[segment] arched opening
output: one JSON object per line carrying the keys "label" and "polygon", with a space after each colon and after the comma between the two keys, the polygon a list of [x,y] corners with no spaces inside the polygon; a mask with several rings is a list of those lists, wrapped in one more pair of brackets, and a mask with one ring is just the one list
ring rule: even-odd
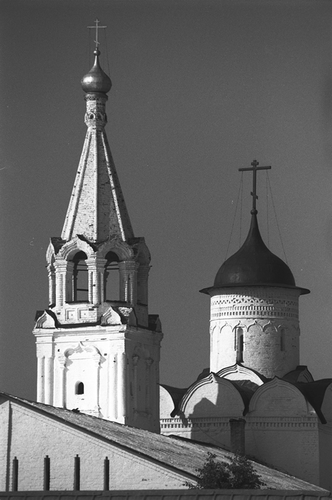
{"label": "arched opening", "polygon": [[82,251],[78,251],[75,255],[73,259],[74,264],[73,273],[73,280],[72,289],[73,295],[72,300],[75,302],[89,302],[88,287],[88,268],[86,263],[87,255]]}
{"label": "arched opening", "polygon": [[243,329],[240,327],[236,329],[236,363],[241,363],[243,362],[243,358],[244,342]]}
{"label": "arched opening", "polygon": [[110,251],[105,255],[106,261],[104,272],[104,295],[105,301],[119,301],[120,297],[120,287],[119,264],[119,258],[114,252]]}
{"label": "arched opening", "polygon": [[78,395],[83,395],[84,393],[84,386],[83,382],[77,382],[75,386],[75,394]]}

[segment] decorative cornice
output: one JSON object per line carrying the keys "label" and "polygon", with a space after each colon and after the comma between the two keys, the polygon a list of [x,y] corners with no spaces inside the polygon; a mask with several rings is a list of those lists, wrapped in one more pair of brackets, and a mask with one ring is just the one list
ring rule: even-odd
{"label": "decorative cornice", "polygon": [[[280,418],[266,419],[263,417],[256,421],[248,417],[246,420],[246,429],[261,430],[275,428],[282,429],[286,428],[299,429],[314,429],[318,428],[319,422],[317,417],[299,418],[286,418],[284,417]],[[228,429],[230,425],[229,421],[231,416],[227,417],[208,417],[186,418],[185,421],[179,417],[171,418],[162,418],[160,421],[161,429],[187,429],[194,428],[208,430],[214,427]]]}
{"label": "decorative cornice", "polygon": [[263,287],[259,289],[244,288],[241,292],[230,291],[221,295],[216,295],[211,298],[211,320],[246,318],[255,318],[255,317],[276,319],[283,318],[298,320],[298,300],[299,294],[297,290],[278,288]]}

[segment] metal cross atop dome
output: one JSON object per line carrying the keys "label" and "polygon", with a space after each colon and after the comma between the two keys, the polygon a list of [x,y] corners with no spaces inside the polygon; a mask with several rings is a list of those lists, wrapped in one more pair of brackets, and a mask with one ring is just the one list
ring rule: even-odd
{"label": "metal cross atop dome", "polygon": [[253,204],[251,212],[252,214],[256,214],[257,212],[256,205],[256,201],[258,197],[256,193],[257,189],[257,171],[260,170],[266,170],[271,169],[271,166],[264,166],[258,167],[259,163],[257,160],[253,160],[252,164],[251,162],[252,167],[244,168],[239,168],[239,171],[252,171],[253,173],[253,192],[252,190],[251,194],[253,197]]}
{"label": "metal cross atop dome", "polygon": [[96,31],[96,40],[94,40],[96,44],[96,49],[98,49],[98,45],[100,44],[98,36],[99,33],[98,30],[101,29],[107,28],[107,26],[100,26],[99,24],[100,22],[97,18],[95,21],[95,26],[88,26],[88,29],[95,29]]}

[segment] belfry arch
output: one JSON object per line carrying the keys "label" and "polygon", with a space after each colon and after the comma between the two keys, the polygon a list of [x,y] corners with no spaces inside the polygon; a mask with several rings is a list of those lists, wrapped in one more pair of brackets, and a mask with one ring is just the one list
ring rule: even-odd
{"label": "belfry arch", "polygon": [[86,262],[87,258],[86,253],[82,251],[78,251],[74,256],[72,260],[74,264],[73,268],[72,277],[72,302],[89,302],[89,290],[88,267]]}
{"label": "belfry arch", "polygon": [[104,301],[120,301],[120,280],[119,259],[118,255],[114,251],[109,251],[105,256],[106,261],[103,275]]}

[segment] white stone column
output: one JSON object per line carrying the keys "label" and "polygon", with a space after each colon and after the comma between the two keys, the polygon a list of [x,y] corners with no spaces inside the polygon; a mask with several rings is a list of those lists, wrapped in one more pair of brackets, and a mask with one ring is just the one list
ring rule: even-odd
{"label": "white stone column", "polygon": [[44,372],[44,403],[49,404],[53,404],[53,358],[51,357],[45,357]]}
{"label": "white stone column", "polygon": [[117,387],[117,393],[118,421],[125,423],[126,413],[126,391],[127,393],[126,372],[127,372],[126,367],[127,362],[126,358],[126,354],[122,352],[123,353],[118,353],[118,365],[117,376],[118,380]]}
{"label": "white stone column", "polygon": [[57,368],[54,375],[58,377],[57,383],[55,386],[56,390],[53,396],[54,405],[60,407],[65,407],[65,400],[64,396],[65,384],[66,358],[64,355],[60,355],[57,359],[58,363],[57,364]]}
{"label": "white stone column", "polygon": [[37,402],[39,402],[43,403],[44,401],[44,358],[45,357],[41,356],[37,358]]}
{"label": "white stone column", "polygon": [[99,355],[95,355],[94,357],[93,355],[93,369],[90,374],[92,381],[92,386],[94,389],[93,393],[91,396],[91,409],[94,413],[95,411],[96,416],[99,416],[100,412],[99,404],[100,384],[100,372],[99,374],[100,366],[100,357]]}
{"label": "white stone column", "polygon": [[49,288],[49,304],[55,304],[56,300],[55,289],[55,277],[54,266],[51,264],[50,263],[47,267],[48,272]]}
{"label": "white stone column", "polygon": [[104,301],[104,278],[103,274],[106,261],[105,259],[97,259],[96,256],[92,256],[85,262],[87,262],[89,277],[89,300],[93,305],[98,305]]}
{"label": "white stone column", "polygon": [[120,300],[124,300],[124,301],[134,305],[137,303],[137,272],[138,264],[134,261],[125,261],[119,262],[120,278]]}
{"label": "white stone column", "polygon": [[133,363],[133,397],[134,401],[133,402],[134,409],[136,412],[139,408],[138,407],[138,372],[137,374],[138,368],[139,356],[137,355],[133,355],[132,359]]}
{"label": "white stone column", "polygon": [[109,411],[109,416],[110,420],[117,420],[118,416],[117,399],[118,395],[117,394],[117,383],[118,363],[117,354],[114,354],[109,361],[109,377],[108,375],[109,381],[108,399]]}
{"label": "white stone column", "polygon": [[64,260],[55,260],[55,289],[56,307],[62,307],[65,302],[69,302],[73,300],[72,293],[72,276],[74,264],[72,262],[68,262]]}

